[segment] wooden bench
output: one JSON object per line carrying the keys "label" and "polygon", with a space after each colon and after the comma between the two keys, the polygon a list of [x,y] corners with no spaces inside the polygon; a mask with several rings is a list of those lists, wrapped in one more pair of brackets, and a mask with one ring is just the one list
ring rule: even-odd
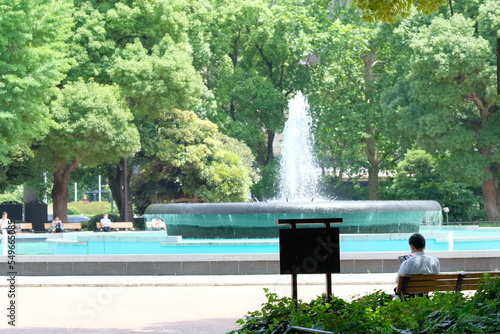
{"label": "wooden bench", "polygon": [[18,223],[19,227],[20,233],[23,233],[23,231],[27,231],[31,233],[34,233],[34,229],[33,228],[32,223]]}
{"label": "wooden bench", "polygon": [[82,229],[82,224],[80,223],[63,223],[63,226],[65,230],[81,231]]}
{"label": "wooden bench", "polygon": [[[146,230],[150,230],[154,229],[152,227],[152,223],[153,222],[150,221],[146,222]],[[160,224],[160,230],[165,230],[166,232],[166,226],[165,222],[161,221]]]}
{"label": "wooden bench", "polygon": [[[123,230],[127,231],[132,230],[132,231],[135,230],[135,229],[132,222],[112,222],[111,225],[111,229],[116,231]],[[96,225],[97,229],[102,229],[102,224],[99,222],[97,222]]]}
{"label": "wooden bench", "polygon": [[[69,230],[76,231],[81,231],[82,229],[82,224],[80,223],[63,223],[63,226],[64,230],[71,231]],[[52,229],[52,224],[50,223],[44,223],[44,228],[46,232],[54,232]]]}
{"label": "wooden bench", "polygon": [[472,290],[477,290],[479,284],[486,274],[493,276],[500,276],[500,271],[493,271],[491,272],[475,272],[453,273],[445,273],[429,275],[401,275],[398,280],[398,284],[395,290],[395,294],[400,297],[402,297],[413,294],[434,292],[437,291],[441,292],[452,291],[456,292]]}

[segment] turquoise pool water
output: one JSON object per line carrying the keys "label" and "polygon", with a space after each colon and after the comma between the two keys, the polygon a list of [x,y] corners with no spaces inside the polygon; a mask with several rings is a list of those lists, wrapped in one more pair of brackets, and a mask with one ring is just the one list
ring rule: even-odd
{"label": "turquoise pool water", "polygon": [[[161,242],[163,234],[143,234],[139,233],[121,234],[104,241],[101,233],[99,237],[80,237],[77,232],[60,239],[50,242],[40,240],[28,242],[17,242],[16,247],[17,255],[84,254],[279,254],[279,248],[278,239],[246,239],[232,240],[210,239],[185,239],[180,242]],[[340,252],[382,252],[397,251],[408,252],[407,234],[386,234],[384,235],[341,235]],[[500,228],[487,228],[489,229],[466,230],[453,230],[452,249],[457,251],[478,250],[500,250]],[[427,251],[445,251],[450,250],[449,230],[425,230],[421,231],[427,238]]]}

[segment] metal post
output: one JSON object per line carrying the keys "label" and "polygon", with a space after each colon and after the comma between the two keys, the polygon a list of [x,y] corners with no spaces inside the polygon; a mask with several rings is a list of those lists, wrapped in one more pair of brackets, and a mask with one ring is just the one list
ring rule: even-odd
{"label": "metal post", "polygon": [[98,201],[101,202],[101,175],[99,175],[98,178]]}
{"label": "metal post", "polygon": [[[327,300],[329,300],[332,294],[332,284],[331,273],[328,269],[326,273],[325,272],[326,278],[326,294]],[[325,240],[327,239],[326,236],[330,233],[328,233],[330,229],[330,223],[325,223]]]}
{"label": "metal post", "polygon": [[292,299],[296,301],[298,300],[298,290],[297,286],[298,284],[297,279],[297,275],[296,273],[292,273],[292,279],[291,283],[292,287]]}
{"label": "metal post", "polygon": [[[298,298],[298,291],[297,284],[298,286],[297,277],[297,273],[292,273],[292,299],[297,302]],[[294,246],[295,244],[294,251],[294,255],[297,260],[298,256],[296,252],[298,248],[298,237],[297,233],[296,224],[291,224],[291,228],[293,232],[294,240]]]}
{"label": "metal post", "polygon": [[124,197],[123,195],[124,203],[124,218],[125,222],[129,222],[130,221],[129,217],[128,204],[128,185],[127,181],[128,177],[127,178],[128,170],[128,165],[127,158],[124,158],[124,181],[123,179],[124,185],[123,187],[124,191]]}
{"label": "metal post", "polygon": [[47,204],[48,204],[47,189],[47,172],[45,172],[43,173],[44,179],[44,203]]}

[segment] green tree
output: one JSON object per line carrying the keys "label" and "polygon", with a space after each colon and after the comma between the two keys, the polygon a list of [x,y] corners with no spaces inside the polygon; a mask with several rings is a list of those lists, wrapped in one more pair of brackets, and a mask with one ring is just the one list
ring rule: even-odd
{"label": "green tree", "polygon": [[260,169],[270,163],[274,157],[273,145],[276,134],[282,131],[286,118],[287,100],[291,98],[294,92],[307,86],[310,81],[310,68],[306,65],[311,54],[311,35],[316,33],[316,18],[328,15],[328,1],[314,1],[306,4],[296,1],[282,1],[270,3],[262,0],[244,1],[222,1],[214,2],[217,14],[208,28],[212,37],[210,45],[212,56],[206,70],[203,74],[208,87],[213,91],[217,106],[217,110],[208,116],[217,124],[223,133],[243,141],[251,148],[257,159],[257,165]]}
{"label": "green tree", "polygon": [[[133,121],[142,137],[147,135],[148,128],[142,126],[165,113],[171,112],[174,108],[187,109],[196,104],[204,89],[201,77],[192,64],[193,60],[188,35],[189,22],[186,14],[193,9],[189,2],[182,0],[171,1],[163,0],[128,0],[119,2],[101,1],[77,1],[73,15],[76,22],[75,30],[71,42],[74,46],[72,56],[77,60],[77,64],[69,74],[69,80],[75,80],[79,77],[92,78],[97,82],[105,84],[117,84],[134,117]],[[126,212],[131,213],[131,205],[125,201],[124,188],[130,189],[130,170],[125,171],[126,160],[122,159],[118,164],[108,165],[108,180],[122,218],[126,217]],[[138,163],[134,160],[129,160],[131,166]],[[136,152],[139,157],[142,152]]]}
{"label": "green tree", "polygon": [[216,125],[209,121],[200,119],[194,112],[176,110],[162,115],[158,119],[148,124],[149,129],[147,137],[143,137],[144,147],[141,159],[141,172],[133,177],[133,186],[136,196],[134,196],[137,209],[142,213],[146,206],[152,203],[158,203],[187,201],[224,202],[246,201],[252,182],[252,168],[253,156],[247,146],[218,132]]}
{"label": "green tree", "polygon": [[64,42],[71,31],[71,1],[67,0],[58,1],[54,0],[1,0],[0,5],[0,154],[0,163],[8,164],[13,156],[30,153],[29,148],[33,141],[41,140],[49,130],[52,123],[49,109],[47,104],[54,89],[64,77],[64,72],[69,69],[68,59],[66,55],[67,46]]}
{"label": "green tree", "polygon": [[394,68],[397,61],[394,51],[389,46],[387,37],[391,32],[390,26],[379,24],[369,24],[362,21],[358,13],[350,7],[337,9],[328,30],[324,33],[325,37],[318,43],[317,54],[320,61],[315,67],[314,84],[308,89],[313,113],[316,119],[315,132],[319,156],[324,168],[331,170],[336,179],[340,182],[347,176],[354,179],[368,175],[368,197],[373,200],[379,199],[379,174],[394,167],[400,151],[399,141],[396,133],[392,131],[388,116],[389,111],[380,104],[381,94],[395,81]]}
{"label": "green tree", "polygon": [[468,189],[466,185],[462,182],[455,182],[447,178],[448,175],[439,171],[439,165],[438,160],[423,150],[419,149],[408,150],[403,160],[399,162],[395,172],[392,188],[396,200],[435,200],[439,202],[441,206],[450,208],[450,217],[452,221],[460,221],[474,219],[479,207],[479,202],[472,190]]}
{"label": "green tree", "polygon": [[[439,7],[446,4],[446,0],[393,0],[389,1],[383,0],[354,0],[353,2],[355,6],[362,10],[363,19],[370,21],[374,21],[379,20],[385,22],[395,22],[400,17],[408,17],[410,14],[413,6],[416,6],[417,10],[425,14],[429,14],[437,11]],[[450,7],[452,2],[450,1]]]}
{"label": "green tree", "polygon": [[59,216],[63,221],[67,221],[68,182],[72,171],[80,164],[93,167],[105,163],[113,163],[139,149],[139,138],[137,130],[131,123],[132,115],[127,106],[120,97],[118,87],[89,82],[77,81],[77,82],[65,84],[58,97],[52,104],[53,119],[55,124],[36,151],[36,156],[43,166],[53,173],[54,182],[51,194],[54,207],[54,214]]}
{"label": "green tree", "polygon": [[[496,94],[494,45],[491,37],[499,31],[498,21],[491,20],[489,13],[499,12],[500,3],[493,1],[486,1],[478,7],[480,14],[473,19],[468,19],[458,13],[447,19],[440,16],[434,18],[429,25],[416,26],[409,22],[403,22],[397,30],[403,40],[407,42],[410,59],[407,75],[401,77],[400,83],[396,85],[392,99],[393,109],[400,117],[399,127],[409,135],[416,139],[419,146],[442,156],[440,170],[446,170],[458,181],[463,181],[472,186],[481,186],[484,207],[489,220],[500,220],[500,193],[498,187],[500,172],[500,117],[498,112],[500,99]],[[487,36],[489,41],[481,36]]]}

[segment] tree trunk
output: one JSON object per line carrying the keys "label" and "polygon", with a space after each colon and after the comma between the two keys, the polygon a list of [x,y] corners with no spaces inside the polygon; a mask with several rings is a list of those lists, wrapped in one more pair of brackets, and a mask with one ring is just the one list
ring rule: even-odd
{"label": "tree trunk", "polygon": [[368,119],[369,123],[365,131],[369,136],[366,140],[366,145],[367,159],[369,163],[368,176],[368,180],[369,200],[379,200],[378,190],[379,182],[378,176],[379,172],[379,164],[377,157],[376,145],[372,116],[372,108],[375,108],[372,98],[372,84],[374,80],[373,73],[373,67],[375,62],[376,50],[372,49],[369,54],[363,57],[364,65],[365,97],[367,108],[366,108],[370,115]]}
{"label": "tree trunk", "polygon": [[68,223],[68,212],[67,208],[68,198],[68,184],[70,176],[71,171],[79,164],[76,161],[71,164],[62,166],[61,168],[53,173],[53,185],[51,193],[53,204],[53,216],[59,216],[60,220],[64,223]]}
{"label": "tree trunk", "polygon": [[495,179],[491,178],[484,181],[482,185],[483,201],[484,206],[488,221],[500,221],[500,192],[498,188],[498,183]]}
{"label": "tree trunk", "polygon": [[[128,210],[128,217],[130,221],[133,216],[132,210],[132,206],[130,186],[130,173],[127,172],[127,176],[125,180],[125,177],[125,171],[123,167],[125,162],[123,158],[120,164],[109,170],[108,175],[109,184],[112,196],[116,204],[119,211],[121,221],[125,221],[127,217],[124,210]],[[128,190],[128,203],[125,203],[124,189],[127,188]],[[125,181],[128,183],[125,187]]]}
{"label": "tree trunk", "polygon": [[367,152],[367,156],[370,166],[368,169],[368,182],[369,200],[379,200],[380,198],[378,192],[379,179],[378,176],[379,172],[379,168],[375,143],[375,140],[373,136],[371,136],[366,140]]}
{"label": "tree trunk", "polygon": [[265,165],[267,165],[274,157],[274,152],[273,145],[275,136],[275,132],[268,130],[267,131],[267,156],[265,161]]}

